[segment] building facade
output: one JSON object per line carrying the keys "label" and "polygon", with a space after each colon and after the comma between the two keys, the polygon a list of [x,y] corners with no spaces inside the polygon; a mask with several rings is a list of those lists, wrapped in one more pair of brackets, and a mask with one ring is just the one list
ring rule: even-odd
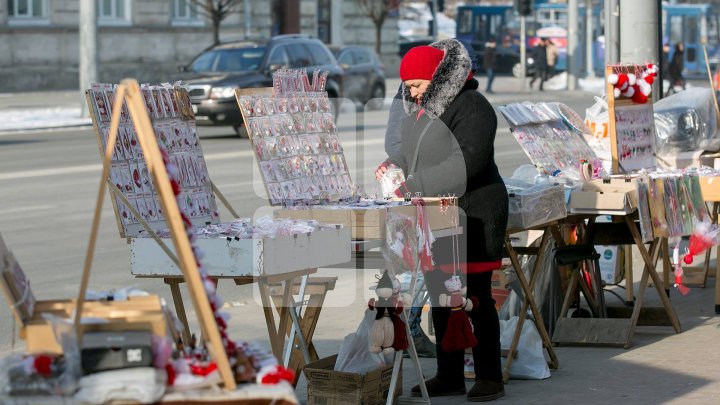
{"label": "building facade", "polygon": [[[212,44],[212,23],[188,0],[98,0],[98,28],[97,32],[98,56],[98,80],[102,82],[117,82],[127,77],[134,77],[140,82],[160,82],[170,80],[179,67],[186,64],[198,53]],[[0,0],[0,92],[74,89],[78,87],[79,55],[79,0]],[[294,0],[299,2],[299,32],[320,38],[328,44],[350,44],[374,47],[375,31],[372,20],[361,12],[355,0]],[[220,40],[238,39],[245,36],[266,37],[279,33],[280,22],[276,11],[282,8],[282,0],[247,0],[221,23]],[[389,18],[383,25],[381,56],[390,74],[395,73],[398,64],[397,19]]]}

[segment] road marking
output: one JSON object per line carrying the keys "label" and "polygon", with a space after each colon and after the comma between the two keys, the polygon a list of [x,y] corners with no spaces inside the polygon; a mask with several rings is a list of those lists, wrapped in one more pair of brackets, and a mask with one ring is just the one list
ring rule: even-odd
{"label": "road marking", "polygon": [[32,211],[40,211],[56,209],[56,206],[46,205],[40,205],[38,206],[23,206],[23,207],[0,210],[0,215],[5,215],[19,213],[24,213]]}
{"label": "road marking", "polygon": [[[103,167],[99,164],[93,164],[89,165],[82,165],[66,167],[20,171],[5,173],[0,173],[0,181],[7,180],[13,180],[60,175],[83,173],[100,172]],[[250,150],[243,150],[245,151],[213,153],[205,155],[205,161],[216,161],[252,157],[254,153]],[[365,146],[384,144],[384,138],[364,140],[361,144]],[[503,156],[522,155],[522,151],[503,151],[494,153],[496,157]],[[359,144],[357,140],[343,141],[343,146],[346,150]]]}
{"label": "road marking", "polygon": [[0,180],[10,180],[58,175],[91,172],[100,172],[103,167],[99,164],[95,164],[91,165],[84,165],[59,168],[42,169],[23,171],[4,173],[0,174]]}
{"label": "road marking", "polygon": [[[100,172],[103,167],[99,164],[93,164],[91,165],[82,165],[66,167],[43,169],[20,171],[5,173],[0,173],[0,181],[5,180],[12,180],[70,174],[96,172]],[[250,150],[243,150],[245,151],[231,152],[213,153],[205,155],[206,161],[213,161],[252,157],[254,153]],[[384,139],[368,140],[363,142],[363,145],[372,145],[384,143]],[[345,148],[357,145],[357,141],[348,141],[343,143]]]}

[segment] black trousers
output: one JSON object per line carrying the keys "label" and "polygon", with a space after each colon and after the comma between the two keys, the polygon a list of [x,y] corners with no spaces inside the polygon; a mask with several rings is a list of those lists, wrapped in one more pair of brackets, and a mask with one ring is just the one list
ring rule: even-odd
{"label": "black trousers", "polygon": [[[478,307],[467,313],[472,322],[478,344],[473,350],[474,367],[476,380],[483,380],[502,381],[500,337],[500,330],[498,316],[491,293],[491,282],[492,272],[486,272],[475,274],[467,274],[467,297],[476,297],[479,303]],[[446,293],[444,282],[452,275],[436,270],[425,274],[425,278],[432,304],[432,317],[435,330],[438,369],[436,374],[441,380],[461,384],[464,380],[464,351],[443,352],[441,344],[442,340],[445,334],[451,309],[438,306],[438,298],[441,293]]]}

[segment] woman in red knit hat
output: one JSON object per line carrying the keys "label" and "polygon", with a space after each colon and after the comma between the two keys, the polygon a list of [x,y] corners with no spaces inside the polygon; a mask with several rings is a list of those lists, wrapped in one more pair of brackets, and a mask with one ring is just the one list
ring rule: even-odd
{"label": "woman in red knit hat", "polygon": [[[449,39],[413,48],[403,58],[400,65],[400,77],[403,82],[404,104],[407,115],[403,118],[400,153],[390,157],[375,171],[378,179],[392,164],[402,169],[407,179],[396,193],[401,196],[408,192],[430,197],[452,194],[460,197],[462,235],[459,249],[454,249],[452,238],[438,238],[433,245],[434,270],[426,273],[425,278],[433,305],[432,314],[435,330],[438,368],[436,376],[426,381],[430,396],[461,395],[466,393],[464,378],[464,350],[443,350],[443,338],[459,332],[448,328],[452,309],[439,303],[439,295],[448,293],[445,283],[455,272],[459,272],[467,288],[466,297],[478,305],[467,312],[473,327],[473,335],[478,344],[473,347],[475,383],[467,394],[469,401],[488,401],[504,396],[501,366],[498,317],[491,291],[492,270],[500,268],[508,211],[508,195],[494,159],[494,141],[497,124],[495,111],[484,96],[477,91],[478,82],[472,78],[471,61],[467,51],[458,40]],[[412,395],[421,395],[417,385],[412,391]]]}

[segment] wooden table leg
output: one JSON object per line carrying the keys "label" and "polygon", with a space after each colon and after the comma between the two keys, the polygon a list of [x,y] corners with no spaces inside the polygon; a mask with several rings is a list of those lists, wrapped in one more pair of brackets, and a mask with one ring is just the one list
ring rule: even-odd
{"label": "wooden table leg", "polygon": [[[714,247],[709,247],[705,253],[704,257],[705,259],[703,269],[704,267],[704,277],[702,285],[702,288],[705,288],[707,283],[707,279],[710,271],[709,266],[711,256],[711,252]],[[720,203],[714,201],[712,207],[710,214],[711,218],[711,222],[714,224],[718,224],[718,212],[720,207]],[[717,305],[720,298],[720,288],[718,285],[717,277],[716,279],[716,315],[718,311]],[[716,274],[717,272],[717,258],[720,257],[720,248],[716,248]]]}
{"label": "wooden table leg", "polygon": [[625,304],[629,306],[633,306],[634,296],[634,287],[633,272],[632,245],[624,245],[623,247],[625,255],[624,254],[625,282]]}
{"label": "wooden table leg", "polygon": [[[652,280],[659,295],[664,308],[677,334],[681,332],[680,323],[667,295],[664,292],[661,286],[661,281],[655,270],[656,263],[656,259],[658,252],[652,249],[658,249],[657,245],[659,242],[657,239],[651,244],[652,257],[646,249],[638,230],[635,225],[634,220],[629,216],[624,216],[625,220],[632,235],[636,245],[642,257],[645,264],[643,272],[643,277],[641,283],[641,290],[644,294],[644,289],[647,282],[646,271],[652,279]],[[641,306],[641,296],[638,296],[632,316],[639,315],[639,310]],[[634,317],[630,333],[634,332],[635,323],[638,319]]]}
{"label": "wooden table leg", "polygon": [[174,303],[176,314],[183,327],[181,335],[183,340],[183,344],[189,345],[191,336],[189,326],[179,285],[185,281],[181,278],[164,278],[164,282],[169,285]]}
{"label": "wooden table leg", "polygon": [[670,274],[671,270],[670,261],[670,253],[668,239],[664,237],[661,240],[661,244],[663,264],[663,284],[665,292],[668,297],[670,296]]}
{"label": "wooden table leg", "polygon": [[[509,237],[506,235],[505,240],[506,248],[519,282],[520,282],[524,297],[515,332],[509,349],[509,353],[514,353],[517,348],[525,319],[528,304],[535,318],[535,324],[537,329],[548,352],[553,368],[558,368],[559,363],[551,341],[543,322],[542,315],[538,309],[534,301],[533,291],[531,286],[526,279],[522,271],[522,267],[519,262],[516,252],[510,243]],[[536,258],[536,265],[543,260],[543,250],[547,241],[548,234],[546,229],[542,236],[540,249]],[[514,356],[509,355],[506,361],[503,371],[503,380],[507,383],[510,377],[509,371],[513,361]],[[531,282],[536,278],[534,272],[531,276]]]}
{"label": "wooden table leg", "polygon": [[[716,274],[715,283],[715,313],[720,315],[720,246],[716,250],[716,263],[715,276]],[[709,259],[708,262],[709,264]]]}
{"label": "wooden table leg", "polygon": [[278,330],[276,329],[276,325],[272,309],[272,304],[270,301],[270,296],[267,279],[261,276],[258,281],[259,293],[260,295],[267,326],[270,344],[273,353],[280,363],[282,362],[283,346],[278,344]]}

